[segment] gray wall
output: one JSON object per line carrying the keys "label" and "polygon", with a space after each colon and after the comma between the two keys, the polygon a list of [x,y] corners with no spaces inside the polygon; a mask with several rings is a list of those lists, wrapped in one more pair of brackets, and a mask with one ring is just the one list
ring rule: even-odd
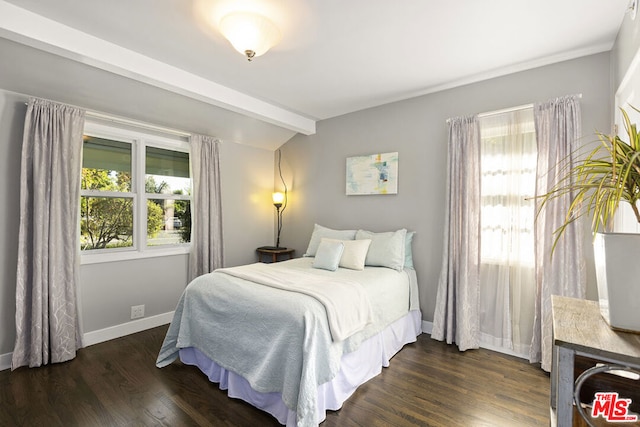
{"label": "gray wall", "polygon": [[[302,253],[306,249],[314,222],[333,228],[363,228],[375,231],[386,231],[404,227],[417,232],[414,242],[414,260],[421,290],[421,305],[424,320],[432,320],[442,256],[446,164],[447,118],[508,108],[565,95],[581,93],[583,133],[587,139],[593,138],[594,130],[609,130],[611,97],[609,53],[602,53],[514,74],[345,115],[318,123],[317,134],[312,136],[297,135],[282,147],[283,159],[292,186],[290,207],[285,217],[286,221],[282,240]],[[345,159],[350,156],[399,151],[399,189],[397,195],[370,196],[345,196]],[[595,297],[591,251],[587,250],[590,276],[589,295]],[[584,245],[591,246],[587,238]]]}
{"label": "gray wall", "polygon": [[623,20],[613,47],[611,53],[612,80],[614,91],[617,90],[637,52],[640,47],[640,14],[639,12],[635,20],[631,20],[629,14],[626,14]]}
{"label": "gray wall", "polygon": [[[174,309],[180,294],[187,282],[188,254],[164,257],[96,264],[82,265],[80,275],[81,319],[85,334],[130,323],[130,305],[145,304],[145,317],[167,313]],[[220,148],[225,264],[229,266],[256,262],[255,247],[273,244],[273,206],[269,203],[273,185],[273,152],[231,142],[224,142]],[[19,192],[21,147],[27,96],[13,92],[13,86],[3,79],[0,71],[0,233],[0,326],[0,365],[13,349],[15,337],[15,287],[19,217]],[[115,114],[126,116],[129,108],[146,110],[147,102],[152,104],[165,102],[171,106],[176,99],[176,95],[101,72],[100,85],[107,84],[112,100],[107,109]],[[33,80],[29,86],[29,95],[41,96],[92,109],[93,105],[82,92],[74,92],[73,85],[56,87],[47,84],[46,92]],[[126,99],[130,102],[131,90],[141,95],[136,105],[121,109],[117,93],[126,93]],[[77,69],[77,64],[70,64],[76,71],[74,75],[83,91],[91,86],[91,81],[81,80],[86,75]],[[170,123],[159,121],[153,124],[177,127],[188,131],[192,130],[174,122]],[[183,109],[199,105],[180,100],[181,114],[186,114]],[[96,71],[86,68],[87,75],[93,75]],[[208,123],[202,123],[201,129],[207,129]],[[153,94],[148,98],[141,96],[148,93]]]}
{"label": "gray wall", "polygon": [[24,98],[16,94],[0,91],[0,232],[2,236],[0,240],[0,326],[0,355],[12,351],[15,339],[15,295],[19,215],[19,199],[20,165],[22,131],[26,109]]}

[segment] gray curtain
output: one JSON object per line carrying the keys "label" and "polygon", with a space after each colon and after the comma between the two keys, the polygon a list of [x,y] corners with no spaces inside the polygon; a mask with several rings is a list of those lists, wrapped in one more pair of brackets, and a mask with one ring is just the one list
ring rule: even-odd
{"label": "gray curtain", "polygon": [[79,257],[78,222],[82,140],[85,112],[79,109],[45,100],[31,99],[28,104],[25,122],[22,152],[19,238],[16,295],[16,340],[12,358],[12,369],[27,365],[33,367],[66,361],[74,358],[81,343],[76,293],[78,282]]}
{"label": "gray curtain", "polygon": [[[565,232],[558,244],[552,257],[550,256],[554,238],[553,232],[564,222],[566,213],[572,198],[571,194],[551,201],[542,211],[535,222],[535,264],[536,286],[534,329],[530,353],[530,362],[541,362],[542,369],[550,372],[551,364],[552,342],[551,295],[559,295],[585,299],[586,287],[585,269],[583,253],[582,223],[574,222]],[[559,165],[567,166],[574,162],[581,129],[581,114],[579,101],[576,96],[569,96],[534,105],[534,116],[538,149],[536,195],[545,194],[556,184],[561,172]],[[536,212],[539,210],[540,199],[537,199]]]}
{"label": "gray curtain", "polygon": [[200,275],[208,273],[223,266],[223,244],[220,177],[219,154],[219,140],[210,137],[199,135],[191,135],[191,163],[193,191],[191,204],[192,224],[191,238],[192,248],[190,256],[190,280]]}
{"label": "gray curtain", "polygon": [[432,338],[449,343],[455,342],[461,351],[479,347],[479,282],[480,248],[480,133],[477,116],[453,118],[449,120],[448,143],[447,196],[445,207],[444,248],[442,266],[438,287],[432,334]]}

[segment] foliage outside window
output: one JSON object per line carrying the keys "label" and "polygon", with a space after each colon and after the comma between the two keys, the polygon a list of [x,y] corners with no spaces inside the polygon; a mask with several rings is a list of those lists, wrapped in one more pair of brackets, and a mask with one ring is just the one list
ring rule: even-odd
{"label": "foliage outside window", "polygon": [[189,160],[188,153],[147,146],[145,154],[145,191],[147,199],[147,245],[154,246],[189,242],[191,229]]}
{"label": "foliage outside window", "polygon": [[173,146],[166,138],[143,136],[131,131],[110,133],[104,126],[92,126],[100,130],[94,133],[90,131],[84,135],[80,209],[80,248],[85,253],[99,253],[130,250],[144,251],[151,248],[165,248],[179,246],[189,242],[191,230],[189,156],[185,142],[176,140]]}

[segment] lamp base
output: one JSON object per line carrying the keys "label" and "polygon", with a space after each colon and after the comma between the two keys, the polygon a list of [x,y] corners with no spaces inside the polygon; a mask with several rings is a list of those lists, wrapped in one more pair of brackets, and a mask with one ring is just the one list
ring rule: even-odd
{"label": "lamp base", "polygon": [[260,247],[257,249],[264,250],[288,250],[286,249],[288,248],[279,246],[280,247],[272,246],[262,246],[264,247]]}

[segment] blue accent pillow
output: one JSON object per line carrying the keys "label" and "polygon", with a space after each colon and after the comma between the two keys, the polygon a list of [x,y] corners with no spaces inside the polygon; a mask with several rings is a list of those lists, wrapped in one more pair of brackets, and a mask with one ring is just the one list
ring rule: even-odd
{"label": "blue accent pillow", "polygon": [[405,258],[404,267],[413,269],[414,267],[413,263],[412,248],[412,241],[416,231],[407,231],[405,241]]}
{"label": "blue accent pillow", "polygon": [[320,242],[312,266],[315,268],[333,271],[337,270],[344,250],[344,245],[341,241],[328,240],[323,238]]}

